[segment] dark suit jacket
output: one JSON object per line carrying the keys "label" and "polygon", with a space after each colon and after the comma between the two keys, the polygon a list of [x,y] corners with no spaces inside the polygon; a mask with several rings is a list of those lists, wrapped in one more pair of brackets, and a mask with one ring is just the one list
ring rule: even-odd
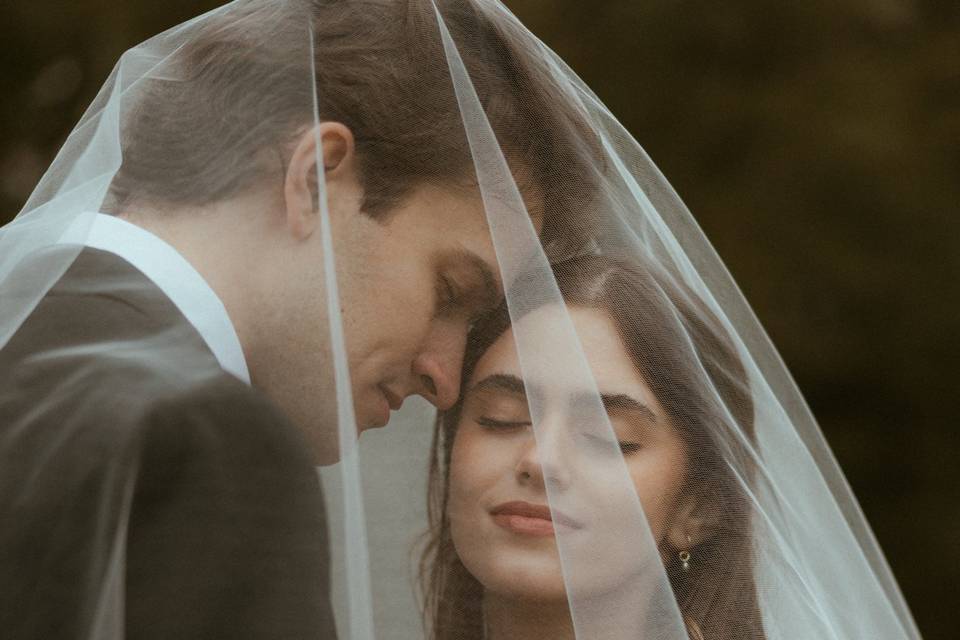
{"label": "dark suit jacket", "polygon": [[201,338],[158,288],[126,262],[108,253],[85,249],[0,353],[0,637],[46,640],[121,636],[136,639],[222,638],[226,639],[333,638],[325,519],[319,482],[304,438],[264,396],[222,371]]}

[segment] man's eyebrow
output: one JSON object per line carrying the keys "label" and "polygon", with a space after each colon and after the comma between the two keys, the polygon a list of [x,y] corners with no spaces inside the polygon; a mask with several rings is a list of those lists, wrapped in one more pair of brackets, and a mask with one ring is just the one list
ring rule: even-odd
{"label": "man's eyebrow", "polygon": [[521,378],[510,374],[491,374],[474,385],[469,389],[468,393],[490,389],[504,391],[520,396],[526,396],[525,384]]}

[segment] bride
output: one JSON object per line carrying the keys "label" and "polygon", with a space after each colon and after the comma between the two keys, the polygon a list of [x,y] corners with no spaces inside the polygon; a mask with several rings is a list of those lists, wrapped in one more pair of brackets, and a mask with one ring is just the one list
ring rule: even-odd
{"label": "bride", "polygon": [[[653,268],[596,256],[571,259],[557,266],[554,274],[567,309],[533,304],[514,322],[529,335],[542,336],[547,370],[569,371],[569,352],[549,348],[548,340],[569,313],[615,436],[614,443],[582,423],[582,404],[592,389],[524,377],[506,310],[475,329],[465,357],[463,394],[457,405],[439,416],[430,471],[430,544],[422,566],[434,637],[438,640],[484,638],[575,638],[565,578],[583,599],[600,597],[609,602],[618,589],[634,588],[638,582],[620,553],[641,552],[641,545],[617,540],[628,528],[617,517],[630,506],[609,499],[609,469],[622,457],[691,638],[730,639],[765,638],[751,565],[749,478],[736,473],[729,457],[750,460],[746,450],[753,441],[753,408],[745,372],[728,335],[707,308]],[[593,575],[564,576],[564,555],[589,554]],[[644,637],[639,629],[613,631],[615,637]],[[529,403],[543,407],[535,429]],[[558,549],[557,536],[566,536],[568,549]],[[752,477],[753,464],[739,465]]]}

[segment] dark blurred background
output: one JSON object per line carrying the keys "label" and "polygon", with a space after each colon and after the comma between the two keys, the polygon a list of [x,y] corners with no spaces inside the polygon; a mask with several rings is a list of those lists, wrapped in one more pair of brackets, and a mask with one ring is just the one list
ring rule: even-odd
{"label": "dark blurred background", "polygon": [[[683,0],[512,0],[507,3],[523,21],[576,70],[642,144],[682,196],[729,267],[805,393],[882,546],[926,639],[955,639],[960,575],[960,440],[958,362],[960,358],[960,1],[954,0],[727,0],[720,2]],[[0,43],[0,224],[15,214],[121,53],[142,39],[221,3],[179,0],[80,0],[64,1],[4,0]]]}

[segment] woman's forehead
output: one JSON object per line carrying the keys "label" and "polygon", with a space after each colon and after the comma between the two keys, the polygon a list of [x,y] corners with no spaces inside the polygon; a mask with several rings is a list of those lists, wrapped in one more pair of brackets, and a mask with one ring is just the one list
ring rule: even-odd
{"label": "woman's forehead", "polygon": [[[527,388],[549,396],[583,397],[599,393],[609,395],[624,394],[633,396],[647,404],[655,402],[649,387],[630,356],[612,319],[604,311],[590,308],[550,305],[527,314],[494,342],[478,363],[470,383],[472,387],[492,374],[507,374],[522,380]],[[521,351],[517,351],[518,335]]]}

